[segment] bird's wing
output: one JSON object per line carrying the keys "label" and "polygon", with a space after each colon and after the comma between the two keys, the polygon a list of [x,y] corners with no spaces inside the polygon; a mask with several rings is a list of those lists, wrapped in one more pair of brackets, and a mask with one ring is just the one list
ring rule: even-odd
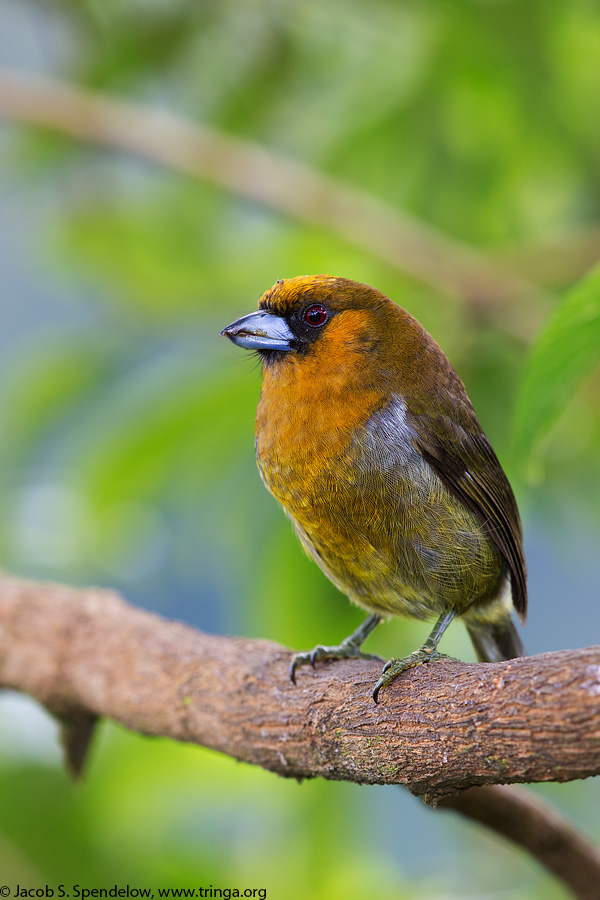
{"label": "bird's wing", "polygon": [[471,510],[480,518],[489,535],[510,566],[513,604],[521,620],[525,620],[527,604],[526,567],[523,551],[521,523],[514,494],[494,451],[473,414],[458,424],[455,415],[441,415],[434,418],[426,415],[409,416],[415,434],[414,441],[420,452],[450,490]]}

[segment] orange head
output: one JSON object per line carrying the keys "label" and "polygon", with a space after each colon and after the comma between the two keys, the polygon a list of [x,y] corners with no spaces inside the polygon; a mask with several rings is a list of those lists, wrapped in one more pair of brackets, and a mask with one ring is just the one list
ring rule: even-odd
{"label": "orange head", "polygon": [[352,386],[360,385],[360,394],[377,393],[382,401],[394,394],[411,397],[416,409],[431,402],[437,390],[454,395],[459,402],[470,405],[461,382],[438,345],[413,317],[380,292],[368,285],[329,275],[317,275],[278,280],[260,299],[257,312],[245,316],[225,328],[222,333],[239,346],[257,351],[263,359],[265,375],[273,369],[280,378],[294,367],[294,378],[301,367],[306,376],[326,380],[328,393],[347,392]]}

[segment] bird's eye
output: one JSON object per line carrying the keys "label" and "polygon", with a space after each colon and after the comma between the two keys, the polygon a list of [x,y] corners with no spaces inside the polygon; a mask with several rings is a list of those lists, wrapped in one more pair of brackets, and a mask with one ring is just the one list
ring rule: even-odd
{"label": "bird's eye", "polygon": [[316,328],[323,326],[326,322],[328,318],[328,314],[326,308],[320,304],[314,304],[307,307],[302,314],[302,318],[305,323]]}

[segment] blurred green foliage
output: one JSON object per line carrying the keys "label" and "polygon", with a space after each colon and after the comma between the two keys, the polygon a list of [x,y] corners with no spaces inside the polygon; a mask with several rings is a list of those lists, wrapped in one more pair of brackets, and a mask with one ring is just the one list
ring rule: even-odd
{"label": "blurred green foliage", "polygon": [[[361,619],[301,552],[283,516],[261,486],[252,457],[253,417],[261,379],[255,365],[217,337],[223,325],[254,307],[257,297],[279,277],[326,271],[372,283],[410,310],[440,342],[464,379],[478,414],[517,488],[522,508],[535,510],[543,478],[547,507],[556,512],[567,497],[598,526],[600,514],[600,395],[598,377],[600,287],[597,272],[580,283],[573,248],[600,219],[599,10],[585,0],[478,0],[398,2],[394,0],[217,0],[57,0],[53,3],[27,1],[32,33],[45,32],[44,66],[75,83],[160,107],[253,140],[357,185],[499,261],[511,253],[524,277],[544,274],[544,246],[557,308],[539,298],[505,302],[503,320],[433,290],[328,233],[147,163],[37,132],[12,134],[2,174],[28,197],[52,196],[28,247],[32,266],[67,297],[75,315],[38,323],[3,359],[0,389],[0,556],[5,568],[39,577],[117,585],[132,599],[210,629],[268,637],[300,648],[337,640]],[[472,830],[467,848],[452,843],[431,825],[431,855],[444,863],[431,879],[413,884],[401,847],[418,812],[382,815],[366,789],[321,783],[294,786],[198,750],[109,731],[85,783],[76,793],[54,767],[5,759],[0,852],[20,880],[88,881],[269,886],[268,896],[289,898],[477,896],[505,889],[522,898],[564,896],[529,864]],[[423,630],[413,622],[382,629],[376,650],[389,656],[413,649]],[[533,346],[516,337],[509,323],[522,316],[525,301]],[[444,649],[463,657],[471,655],[461,629],[455,629]],[[585,820],[579,793],[571,811]]]}
{"label": "blurred green foliage", "polygon": [[547,432],[567,406],[581,380],[596,367],[600,359],[600,268],[596,268],[571,290],[560,304],[532,349],[524,375],[515,414],[515,427],[517,444],[524,458]]}

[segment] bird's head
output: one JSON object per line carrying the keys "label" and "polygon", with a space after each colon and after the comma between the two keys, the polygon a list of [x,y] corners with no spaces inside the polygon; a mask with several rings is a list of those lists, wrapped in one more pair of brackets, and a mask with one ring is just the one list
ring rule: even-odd
{"label": "bird's head", "polygon": [[317,275],[278,280],[260,299],[257,311],[244,316],[225,328],[222,333],[238,346],[258,352],[266,364],[281,362],[286,355],[329,354],[372,351],[390,336],[390,319],[404,312],[381,293],[368,285],[328,275]]}
{"label": "bird's head", "polygon": [[438,378],[456,389],[460,383],[437,344],[412,316],[380,292],[368,285],[329,275],[317,275],[278,280],[260,299],[257,311],[242,317],[225,328],[222,333],[238,346],[255,351],[261,356],[266,372],[293,370],[313,375],[327,371],[329,385],[334,383],[336,373],[342,379],[376,384],[381,394],[413,392],[425,396]]}

